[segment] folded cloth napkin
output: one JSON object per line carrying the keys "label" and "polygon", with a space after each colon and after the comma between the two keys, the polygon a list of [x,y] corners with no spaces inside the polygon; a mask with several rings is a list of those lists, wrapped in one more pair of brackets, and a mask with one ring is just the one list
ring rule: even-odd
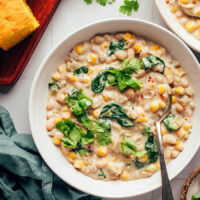
{"label": "folded cloth napkin", "polygon": [[87,194],[81,192],[71,187],[65,183],[52,172],[43,161],[38,152],[35,146],[31,135],[25,134],[17,134],[14,126],[9,114],[5,109],[0,106],[0,200],[100,200],[100,198],[91,196]]}

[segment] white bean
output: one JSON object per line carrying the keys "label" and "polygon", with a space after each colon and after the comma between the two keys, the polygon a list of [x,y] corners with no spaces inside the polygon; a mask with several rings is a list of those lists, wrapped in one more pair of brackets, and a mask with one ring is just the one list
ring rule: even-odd
{"label": "white bean", "polygon": [[99,47],[95,45],[92,45],[91,50],[92,52],[97,54],[99,51]]}
{"label": "white bean", "polygon": [[104,38],[101,36],[96,36],[94,39],[94,43],[98,45],[104,42]]}
{"label": "white bean", "polygon": [[65,105],[66,104],[65,99],[64,101],[65,95],[64,94],[60,94],[56,99],[57,102],[63,105]]}
{"label": "white bean", "polygon": [[101,168],[102,168],[106,167],[107,163],[107,160],[104,158],[100,158],[102,159],[98,159],[96,162],[96,167]]}
{"label": "white bean", "polygon": [[176,144],[177,138],[177,136],[172,134],[165,134],[162,139],[164,144],[172,144],[172,145]]}
{"label": "white bean", "polygon": [[116,61],[116,56],[114,55],[107,57],[106,63],[109,64],[115,61]]}
{"label": "white bean", "polygon": [[118,41],[119,40],[123,39],[124,35],[123,33],[117,33],[116,35],[115,33],[115,37]]}
{"label": "white bean", "polygon": [[118,58],[116,59],[123,60],[127,57],[127,52],[122,50],[119,50],[115,52],[115,56]]}
{"label": "white bean", "polygon": [[182,142],[174,148],[176,148],[176,150],[178,150],[179,152],[183,151],[184,147],[184,146]]}
{"label": "white bean", "polygon": [[176,106],[176,111],[180,113],[180,112],[184,112],[182,111],[184,110],[182,105],[178,104]]}
{"label": "white bean", "polygon": [[182,78],[180,82],[183,87],[186,88],[189,86],[189,83],[187,79],[186,78]]}
{"label": "white bean", "polygon": [[54,106],[53,103],[53,101],[49,100],[46,107],[47,110],[52,110]]}
{"label": "white bean", "polygon": [[173,150],[171,154],[172,158],[176,158],[178,156],[179,152],[180,151],[174,150]]}
{"label": "white bean", "polygon": [[46,122],[46,127],[48,131],[50,131],[54,129],[55,128],[55,124],[53,119],[51,119]]}
{"label": "white bean", "polygon": [[129,100],[133,100],[135,97],[135,93],[134,89],[131,88],[127,89],[124,93],[124,94]]}
{"label": "white bean", "polygon": [[106,41],[110,42],[113,38],[111,35],[107,34],[105,34],[104,37]]}
{"label": "white bean", "polygon": [[128,48],[127,55],[128,53],[128,58],[132,58],[135,57],[135,53],[133,49],[131,47],[129,50]]}
{"label": "white bean", "polygon": [[104,63],[106,60],[106,56],[104,54],[100,53],[98,53],[98,56],[100,63]]}
{"label": "white bean", "polygon": [[189,88],[186,88],[186,94],[189,96],[193,96],[194,91],[193,90],[191,87],[187,87]]}
{"label": "white bean", "polygon": [[171,152],[172,154],[171,149],[167,148],[166,148],[164,152],[165,159],[167,160],[171,158]]}

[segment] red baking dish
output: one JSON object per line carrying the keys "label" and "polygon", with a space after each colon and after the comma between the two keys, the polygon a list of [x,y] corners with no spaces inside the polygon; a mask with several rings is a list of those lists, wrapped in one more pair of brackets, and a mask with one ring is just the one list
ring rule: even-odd
{"label": "red baking dish", "polygon": [[8,51],[7,52],[0,49],[0,85],[10,85],[15,83],[22,73],[26,66],[37,45],[45,30],[57,7],[61,0],[27,0],[27,3],[36,17],[40,24],[40,26],[34,33],[14,47],[12,48]]}

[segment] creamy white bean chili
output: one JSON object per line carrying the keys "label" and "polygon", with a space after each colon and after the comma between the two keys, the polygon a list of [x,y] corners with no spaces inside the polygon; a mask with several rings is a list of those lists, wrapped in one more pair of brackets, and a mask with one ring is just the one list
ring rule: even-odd
{"label": "creamy white bean chili", "polygon": [[168,102],[169,94],[172,94],[172,106],[171,113],[163,122],[161,128],[166,161],[176,158],[184,148],[184,142],[188,137],[191,131],[192,125],[192,116],[194,108],[193,90],[189,80],[185,72],[177,61],[176,61],[167,53],[165,48],[146,40],[131,33],[118,33],[113,35],[109,34],[100,35],[96,36],[89,41],[78,44],[69,54],[66,58],[64,63],[58,66],[57,71],[52,74],[52,79],[49,83],[49,91],[46,116],[47,120],[46,125],[47,131],[53,142],[61,151],[66,158],[76,169],[93,178],[107,181],[114,180],[132,180],[150,176],[160,169],[158,149],[155,131],[154,121],[162,116]]}
{"label": "creamy white bean chili", "polygon": [[200,1],[198,0],[167,0],[165,1],[169,4],[171,11],[176,17],[179,22],[186,30],[189,33],[198,40],[200,40]]}

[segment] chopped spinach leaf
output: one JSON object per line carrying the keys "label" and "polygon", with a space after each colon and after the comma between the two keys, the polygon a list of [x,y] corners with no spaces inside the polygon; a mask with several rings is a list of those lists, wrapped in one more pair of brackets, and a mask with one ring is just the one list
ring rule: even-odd
{"label": "chopped spinach leaf", "polygon": [[124,165],[127,167],[131,166],[131,162],[129,162]]}
{"label": "chopped spinach leaf", "polygon": [[100,72],[92,82],[92,91],[96,93],[99,93],[103,91],[107,80],[107,77],[108,73],[106,72],[101,72],[101,74]]}
{"label": "chopped spinach leaf", "polygon": [[142,59],[142,62],[143,60],[145,70],[149,70],[150,69],[157,72],[164,73],[165,68],[165,64],[163,60],[160,58],[156,56],[148,56]]}
{"label": "chopped spinach leaf", "polygon": [[98,175],[99,176],[103,176],[105,180],[107,178],[103,170],[101,168],[100,171]]}
{"label": "chopped spinach leaf", "polygon": [[134,122],[133,119],[129,118],[126,112],[120,105],[114,103],[110,103],[112,104],[109,104],[103,107],[103,108],[100,114],[99,118],[105,118],[115,120],[122,126],[127,128],[132,127],[134,126]]}
{"label": "chopped spinach leaf", "polygon": [[149,159],[149,163],[153,163],[156,162],[159,156],[158,148],[158,144],[156,139],[154,139],[154,135],[150,128],[146,127],[144,127],[143,130],[143,134],[147,136],[148,138],[146,142],[145,143],[145,149],[147,152],[148,157]]}
{"label": "chopped spinach leaf", "polygon": [[79,68],[75,70],[74,69],[74,73],[73,71],[74,75],[87,74],[88,74],[89,69],[87,68],[89,67],[83,66]]}
{"label": "chopped spinach leaf", "polygon": [[182,118],[178,115],[174,114],[169,114],[163,121],[164,124],[169,131],[175,131],[179,129],[180,129],[181,125],[182,127],[183,122]]}
{"label": "chopped spinach leaf", "polygon": [[145,162],[135,161],[134,162],[134,163],[137,169],[143,168],[144,167],[146,163]]}
{"label": "chopped spinach leaf", "polygon": [[92,2],[92,0],[84,0],[87,4],[91,4]]}
{"label": "chopped spinach leaf", "polygon": [[127,58],[123,60],[122,63],[122,67],[121,71],[126,72],[124,73],[129,74],[131,75],[133,71],[134,72],[138,73],[142,68],[143,68],[144,64],[142,60],[134,58]]}
{"label": "chopped spinach leaf", "polygon": [[126,40],[122,39],[120,40],[116,43],[114,42],[110,42],[109,48],[110,52],[108,52],[108,56],[109,56],[113,55],[116,51],[116,50],[120,49],[118,50],[124,50],[125,46],[125,41]]}
{"label": "chopped spinach leaf", "polygon": [[57,87],[58,90],[60,88],[58,82],[56,81],[52,81],[49,83],[48,84],[49,89],[50,89],[54,86]]}
{"label": "chopped spinach leaf", "polygon": [[193,195],[191,200],[200,200],[200,191],[199,191],[194,195]]}

